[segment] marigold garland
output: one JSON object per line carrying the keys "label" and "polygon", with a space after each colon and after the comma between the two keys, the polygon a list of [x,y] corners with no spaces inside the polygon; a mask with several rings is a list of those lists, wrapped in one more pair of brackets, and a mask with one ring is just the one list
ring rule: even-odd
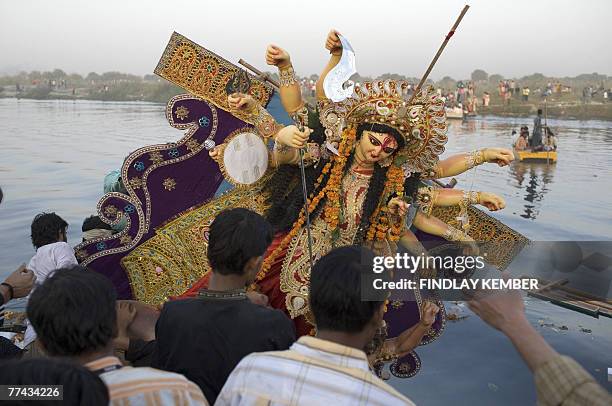
{"label": "marigold garland", "polygon": [[391,241],[398,241],[400,237],[403,226],[401,221],[390,221],[390,214],[386,201],[385,196],[390,196],[394,194],[399,197],[403,196],[404,189],[403,185],[404,181],[404,174],[402,168],[391,164],[387,173],[383,195],[383,198],[370,218],[370,226],[366,235],[367,240],[371,241],[387,239]]}
{"label": "marigold garland", "polygon": [[[329,224],[332,230],[338,227],[338,218],[340,207],[340,197],[339,192],[345,166],[349,155],[355,143],[356,133],[356,129],[352,128],[344,130],[342,140],[338,149],[339,155],[334,155],[331,160],[324,167],[321,174],[318,179],[315,187],[321,184],[325,175],[331,171],[331,175],[326,184],[318,194],[313,198],[312,193],[308,201],[308,212],[312,213],[320,203],[321,199],[327,198],[327,203],[324,210],[325,221]],[[257,281],[263,280],[270,270],[272,264],[293,238],[294,238],[305,223],[305,218],[304,211],[301,210],[298,218],[289,232],[283,239],[274,251],[270,253],[264,261],[261,271],[257,274]]]}

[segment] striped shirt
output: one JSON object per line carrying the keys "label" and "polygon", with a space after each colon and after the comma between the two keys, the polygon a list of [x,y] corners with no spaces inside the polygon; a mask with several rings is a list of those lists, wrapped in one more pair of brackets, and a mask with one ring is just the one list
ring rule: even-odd
{"label": "striped shirt", "polygon": [[382,405],[414,405],[411,401],[371,373],[365,353],[359,350],[309,336],[302,336],[289,350],[258,353],[250,354],[241,361],[231,374],[218,397],[215,405],[310,405],[329,404],[335,406]]}
{"label": "striped shirt", "polygon": [[89,369],[97,373],[108,387],[111,406],[154,406],[162,405],[207,406],[208,403],[199,387],[180,374],[168,372],[148,367],[141,367],[135,368],[127,366],[123,366],[118,358],[108,356],[84,365]]}

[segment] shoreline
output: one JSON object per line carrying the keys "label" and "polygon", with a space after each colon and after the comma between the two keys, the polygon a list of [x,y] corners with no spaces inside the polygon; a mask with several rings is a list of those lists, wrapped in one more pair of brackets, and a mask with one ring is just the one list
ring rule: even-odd
{"label": "shoreline", "polygon": [[[580,121],[589,120],[612,121],[612,103],[593,103],[589,104],[569,104],[549,105],[547,108],[547,117],[555,119],[559,119],[576,120]],[[117,103],[118,102],[138,102],[165,105],[168,101],[152,100],[135,97],[122,98],[94,97],[88,97],[58,94],[50,95],[43,97],[32,97],[27,95],[19,97],[15,95],[0,94],[0,99],[32,100],[47,101],[75,101],[79,100]],[[491,105],[487,107],[480,107],[476,117],[484,117],[491,116],[521,118],[535,117],[537,109],[543,107],[541,103],[534,103],[524,104],[520,104],[502,105]]]}

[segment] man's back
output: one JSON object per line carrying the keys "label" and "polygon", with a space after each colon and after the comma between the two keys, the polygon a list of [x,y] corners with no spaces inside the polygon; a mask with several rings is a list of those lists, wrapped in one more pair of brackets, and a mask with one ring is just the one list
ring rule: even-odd
{"label": "man's back", "polygon": [[289,405],[307,405],[330,404],[335,406],[364,405],[384,406],[389,405],[414,405],[411,401],[370,372],[367,359],[364,352],[329,341],[303,336],[289,350],[254,354],[245,357],[231,374],[219,396],[216,405]]}
{"label": "man's back", "polygon": [[208,299],[198,298],[169,302],[164,306],[156,327],[157,341],[152,366],[166,370],[181,373],[200,387],[212,405],[230,373],[242,358],[250,353],[287,349],[296,340],[293,324],[282,312],[254,304],[244,298],[228,298]]}
{"label": "man's back", "polygon": [[42,283],[51,272],[57,269],[63,268],[78,264],[73,249],[65,242],[57,242],[44,245],[38,248],[36,254],[32,257],[27,266],[27,269],[31,269],[35,274],[37,278],[37,284]]}
{"label": "man's back", "polygon": [[[57,242],[44,245],[38,248],[35,254],[28,263],[27,268],[33,271],[36,276],[36,285],[42,284],[51,273],[56,270],[78,264],[72,248],[65,242]],[[24,340],[25,347],[36,339],[36,334],[28,320]]]}
{"label": "man's back", "polygon": [[122,367],[120,361],[114,357],[105,357],[85,365],[100,377],[108,387],[111,406],[128,404],[142,406],[154,405],[179,404],[189,406],[202,406],[208,404],[201,390],[193,383],[181,375],[146,367]]}

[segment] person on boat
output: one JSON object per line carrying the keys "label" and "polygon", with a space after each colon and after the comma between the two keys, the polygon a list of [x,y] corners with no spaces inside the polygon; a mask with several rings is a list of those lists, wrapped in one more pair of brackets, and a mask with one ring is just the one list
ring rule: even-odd
{"label": "person on boat", "polygon": [[[375,96],[374,84],[364,83],[363,87],[372,89],[371,96],[354,96],[345,102],[361,107],[352,109],[346,118],[348,126],[338,136],[336,153],[327,148],[325,127],[317,114],[310,114],[310,130],[299,131],[293,126],[285,127],[277,134],[273,160],[278,167],[267,185],[269,210],[266,214],[276,233],[257,280],[258,289],[269,297],[272,306],[283,310],[295,321],[298,336],[310,333],[313,325],[307,295],[310,273],[308,238],[303,211],[304,203],[299,175],[299,147],[320,152],[306,169],[306,185],[310,199],[308,210],[311,215],[312,248],[315,261],[336,246],[382,243],[397,241],[415,241],[414,235],[404,224],[403,219],[409,208],[403,196],[415,203],[419,197],[420,179],[453,176],[485,162],[493,162],[506,166],[513,158],[511,150],[491,148],[453,156],[438,163],[439,146],[446,142],[445,126],[434,125],[435,131],[423,135],[420,152],[410,152],[416,129],[412,128],[400,89],[393,93],[377,87]],[[288,53],[278,47],[269,46],[266,57],[267,62],[279,68],[281,81],[280,94],[284,109],[291,114],[303,110],[304,104]],[[317,82],[319,113],[341,111],[346,105],[333,103],[324,96],[323,81],[340,60],[343,50],[336,31],[331,31],[327,38],[326,47],[331,52],[331,59]],[[453,241],[474,241],[466,234],[421,210],[414,214],[413,225],[419,230]],[[230,99],[230,103],[255,113],[258,107],[252,105],[251,99],[239,97],[240,101]],[[459,194],[457,201],[467,199],[470,205],[480,199],[475,193],[452,191]],[[442,103],[434,91],[421,97],[424,103]],[[192,294],[207,284],[206,275],[186,293]],[[495,209],[505,206],[502,198],[491,206]]]}
{"label": "person on boat", "polygon": [[513,147],[515,146],[519,136],[516,131],[516,130],[513,129],[511,134],[512,138],[512,143]]}
{"label": "person on boat", "polygon": [[82,240],[86,241],[99,238],[106,238],[112,236],[113,232],[111,226],[105,223],[101,220],[99,216],[93,216],[93,215],[86,218],[83,223],[82,228]]}
{"label": "person on boat", "polygon": [[557,147],[557,139],[553,132],[551,131],[549,127],[546,127],[546,133],[547,135],[544,144],[544,150],[547,151],[556,151]]}
{"label": "person on boat", "polygon": [[526,149],[528,145],[527,136],[525,132],[521,132],[516,142],[515,147],[516,150],[524,150]]}
{"label": "person on boat", "polygon": [[[67,235],[66,231],[68,226],[67,222],[55,213],[40,213],[34,219],[31,225],[31,237],[32,243],[36,249],[36,253],[29,262],[26,268],[33,271],[36,276],[36,281],[37,285],[42,284],[55,270],[79,264],[78,263],[73,250],[67,243]],[[36,356],[39,350],[36,342],[37,334],[28,320],[24,341],[26,347],[28,356]]]}
{"label": "person on boat", "polygon": [[538,109],[536,118],[534,120],[534,126],[531,139],[530,146],[534,151],[540,150],[543,148],[542,137],[542,122],[541,124],[542,116],[542,109]]}

